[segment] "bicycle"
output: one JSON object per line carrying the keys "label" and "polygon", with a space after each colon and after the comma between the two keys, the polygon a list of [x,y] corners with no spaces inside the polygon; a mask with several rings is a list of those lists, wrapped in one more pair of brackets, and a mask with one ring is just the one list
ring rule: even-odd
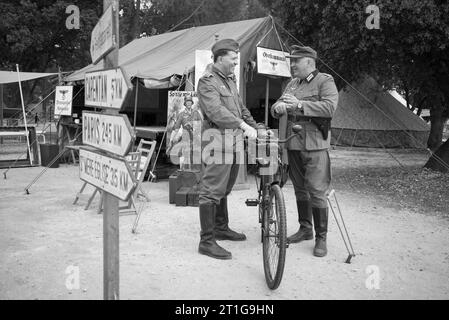
{"label": "bicycle", "polygon": [[277,143],[277,148],[278,152],[277,156],[278,166],[277,171],[273,174],[261,174],[261,169],[270,167],[270,160],[263,158],[256,158],[258,172],[256,175],[256,185],[258,175],[260,178],[260,183],[258,186],[258,199],[247,199],[245,202],[247,206],[259,206],[259,222],[261,225],[261,241],[263,245],[263,258],[264,272],[267,285],[272,291],[278,288],[282,279],[285,264],[286,250],[288,246],[287,237],[287,227],[285,203],[282,188],[287,179],[287,165],[282,162],[282,146],[279,144],[284,144],[291,140],[295,136],[299,135],[302,128],[299,124],[292,127],[294,134],[284,139],[270,140],[269,135],[265,140],[257,138],[257,147],[263,147],[268,146],[272,143]]}

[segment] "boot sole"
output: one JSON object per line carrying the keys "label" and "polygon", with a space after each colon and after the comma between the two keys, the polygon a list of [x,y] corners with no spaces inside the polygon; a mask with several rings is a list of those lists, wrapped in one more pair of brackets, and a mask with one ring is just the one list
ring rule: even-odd
{"label": "boot sole", "polygon": [[306,237],[299,240],[289,240],[291,239],[287,238],[288,243],[298,243],[304,241],[311,240],[313,239],[313,235],[309,236],[311,237]]}
{"label": "boot sole", "polygon": [[326,252],[322,254],[321,254],[314,252],[313,255],[317,257],[323,257],[327,255],[327,252]]}
{"label": "boot sole", "polygon": [[243,241],[247,240],[246,238],[242,239],[227,238],[223,237],[217,237],[216,235],[215,240],[222,241],[227,241],[225,240],[232,241]]}
{"label": "boot sole", "polygon": [[199,253],[203,255],[204,255],[217,259],[224,260],[228,260],[232,259],[232,255],[226,256],[219,256],[213,255],[206,251],[204,251],[198,250]]}

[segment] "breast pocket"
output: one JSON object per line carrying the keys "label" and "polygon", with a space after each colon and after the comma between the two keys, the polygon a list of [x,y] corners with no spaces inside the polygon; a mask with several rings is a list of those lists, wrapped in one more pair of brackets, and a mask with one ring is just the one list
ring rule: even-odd
{"label": "breast pocket", "polygon": [[235,115],[238,116],[239,114],[238,110],[238,106],[236,105],[235,98],[229,90],[225,89],[220,89],[219,91],[222,104]]}
{"label": "breast pocket", "polygon": [[301,100],[312,101],[318,101],[320,100],[319,91],[317,90],[311,90],[304,92],[301,98],[300,98]]}
{"label": "breast pocket", "polygon": [[232,93],[229,90],[221,88],[219,90],[220,96],[223,98],[221,99],[225,98],[229,98],[232,97]]}

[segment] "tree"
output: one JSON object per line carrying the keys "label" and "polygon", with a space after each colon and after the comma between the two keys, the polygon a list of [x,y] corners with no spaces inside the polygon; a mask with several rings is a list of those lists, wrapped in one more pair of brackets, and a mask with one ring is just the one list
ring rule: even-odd
{"label": "tree", "polygon": [[[338,0],[329,1],[325,0],[279,0],[274,2],[263,0],[263,4],[276,16],[278,22],[304,44],[315,48],[326,65],[320,65],[321,69],[333,74],[340,89],[344,83],[342,78],[350,82],[356,80],[363,74],[370,74],[386,89],[396,88],[397,90],[407,94],[409,102],[419,109],[430,108],[431,118],[431,129],[427,146],[432,150],[436,150],[441,145],[443,124],[449,117],[449,19],[449,5],[447,1],[437,0],[408,0],[404,1],[386,0],[378,1],[368,0],[353,2]],[[380,29],[367,29],[366,21],[370,14],[366,12],[366,8],[373,4],[378,6],[380,13]]]}
{"label": "tree", "polygon": [[218,1],[196,0],[155,0],[151,1],[152,6],[140,16],[141,32],[147,35],[151,35],[164,33],[170,30],[174,31],[192,27],[256,18],[266,16],[266,9],[259,3],[259,0],[224,0]]}

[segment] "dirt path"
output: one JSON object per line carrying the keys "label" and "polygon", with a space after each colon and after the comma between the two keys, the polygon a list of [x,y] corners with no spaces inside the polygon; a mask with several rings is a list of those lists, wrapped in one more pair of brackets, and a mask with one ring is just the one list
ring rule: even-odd
{"label": "dirt path", "polygon": [[[265,284],[262,263],[260,235],[256,208],[245,208],[244,199],[255,196],[255,186],[250,176],[250,189],[233,192],[229,200],[231,227],[246,233],[248,240],[242,243],[222,242],[223,246],[233,253],[233,260],[220,261],[197,254],[199,235],[198,208],[168,205],[168,181],[162,181],[155,184],[145,183],[144,188],[153,196],[139,223],[138,234],[130,233],[134,216],[120,216],[120,299],[397,299],[449,299],[449,253],[448,220],[441,216],[407,211],[369,194],[339,189],[338,196],[357,256],[348,264],[344,263],[347,253],[332,215],[329,225],[328,256],[320,259],[312,256],[313,241],[292,245],[288,249],[283,282],[278,290],[270,291]],[[96,213],[98,197],[87,212],[83,208],[91,191],[89,189],[76,206],[71,204],[81,185],[76,166],[62,165],[57,169],[51,169],[30,189],[31,195],[25,195],[24,187],[40,172],[41,168],[12,169],[7,180],[0,179],[0,299],[102,299],[103,292],[102,273],[102,216]],[[288,183],[285,188],[289,235],[297,230],[297,220],[292,186]],[[346,151],[332,151],[335,168],[351,167],[351,160],[366,166],[362,156]],[[80,289],[66,289],[67,269],[70,265],[79,267]],[[368,289],[366,284],[376,284],[366,280],[379,270],[379,288]],[[425,155],[404,156],[404,161],[416,162],[425,160]],[[365,157],[379,163],[379,158],[389,161],[385,156],[371,153]]]}

